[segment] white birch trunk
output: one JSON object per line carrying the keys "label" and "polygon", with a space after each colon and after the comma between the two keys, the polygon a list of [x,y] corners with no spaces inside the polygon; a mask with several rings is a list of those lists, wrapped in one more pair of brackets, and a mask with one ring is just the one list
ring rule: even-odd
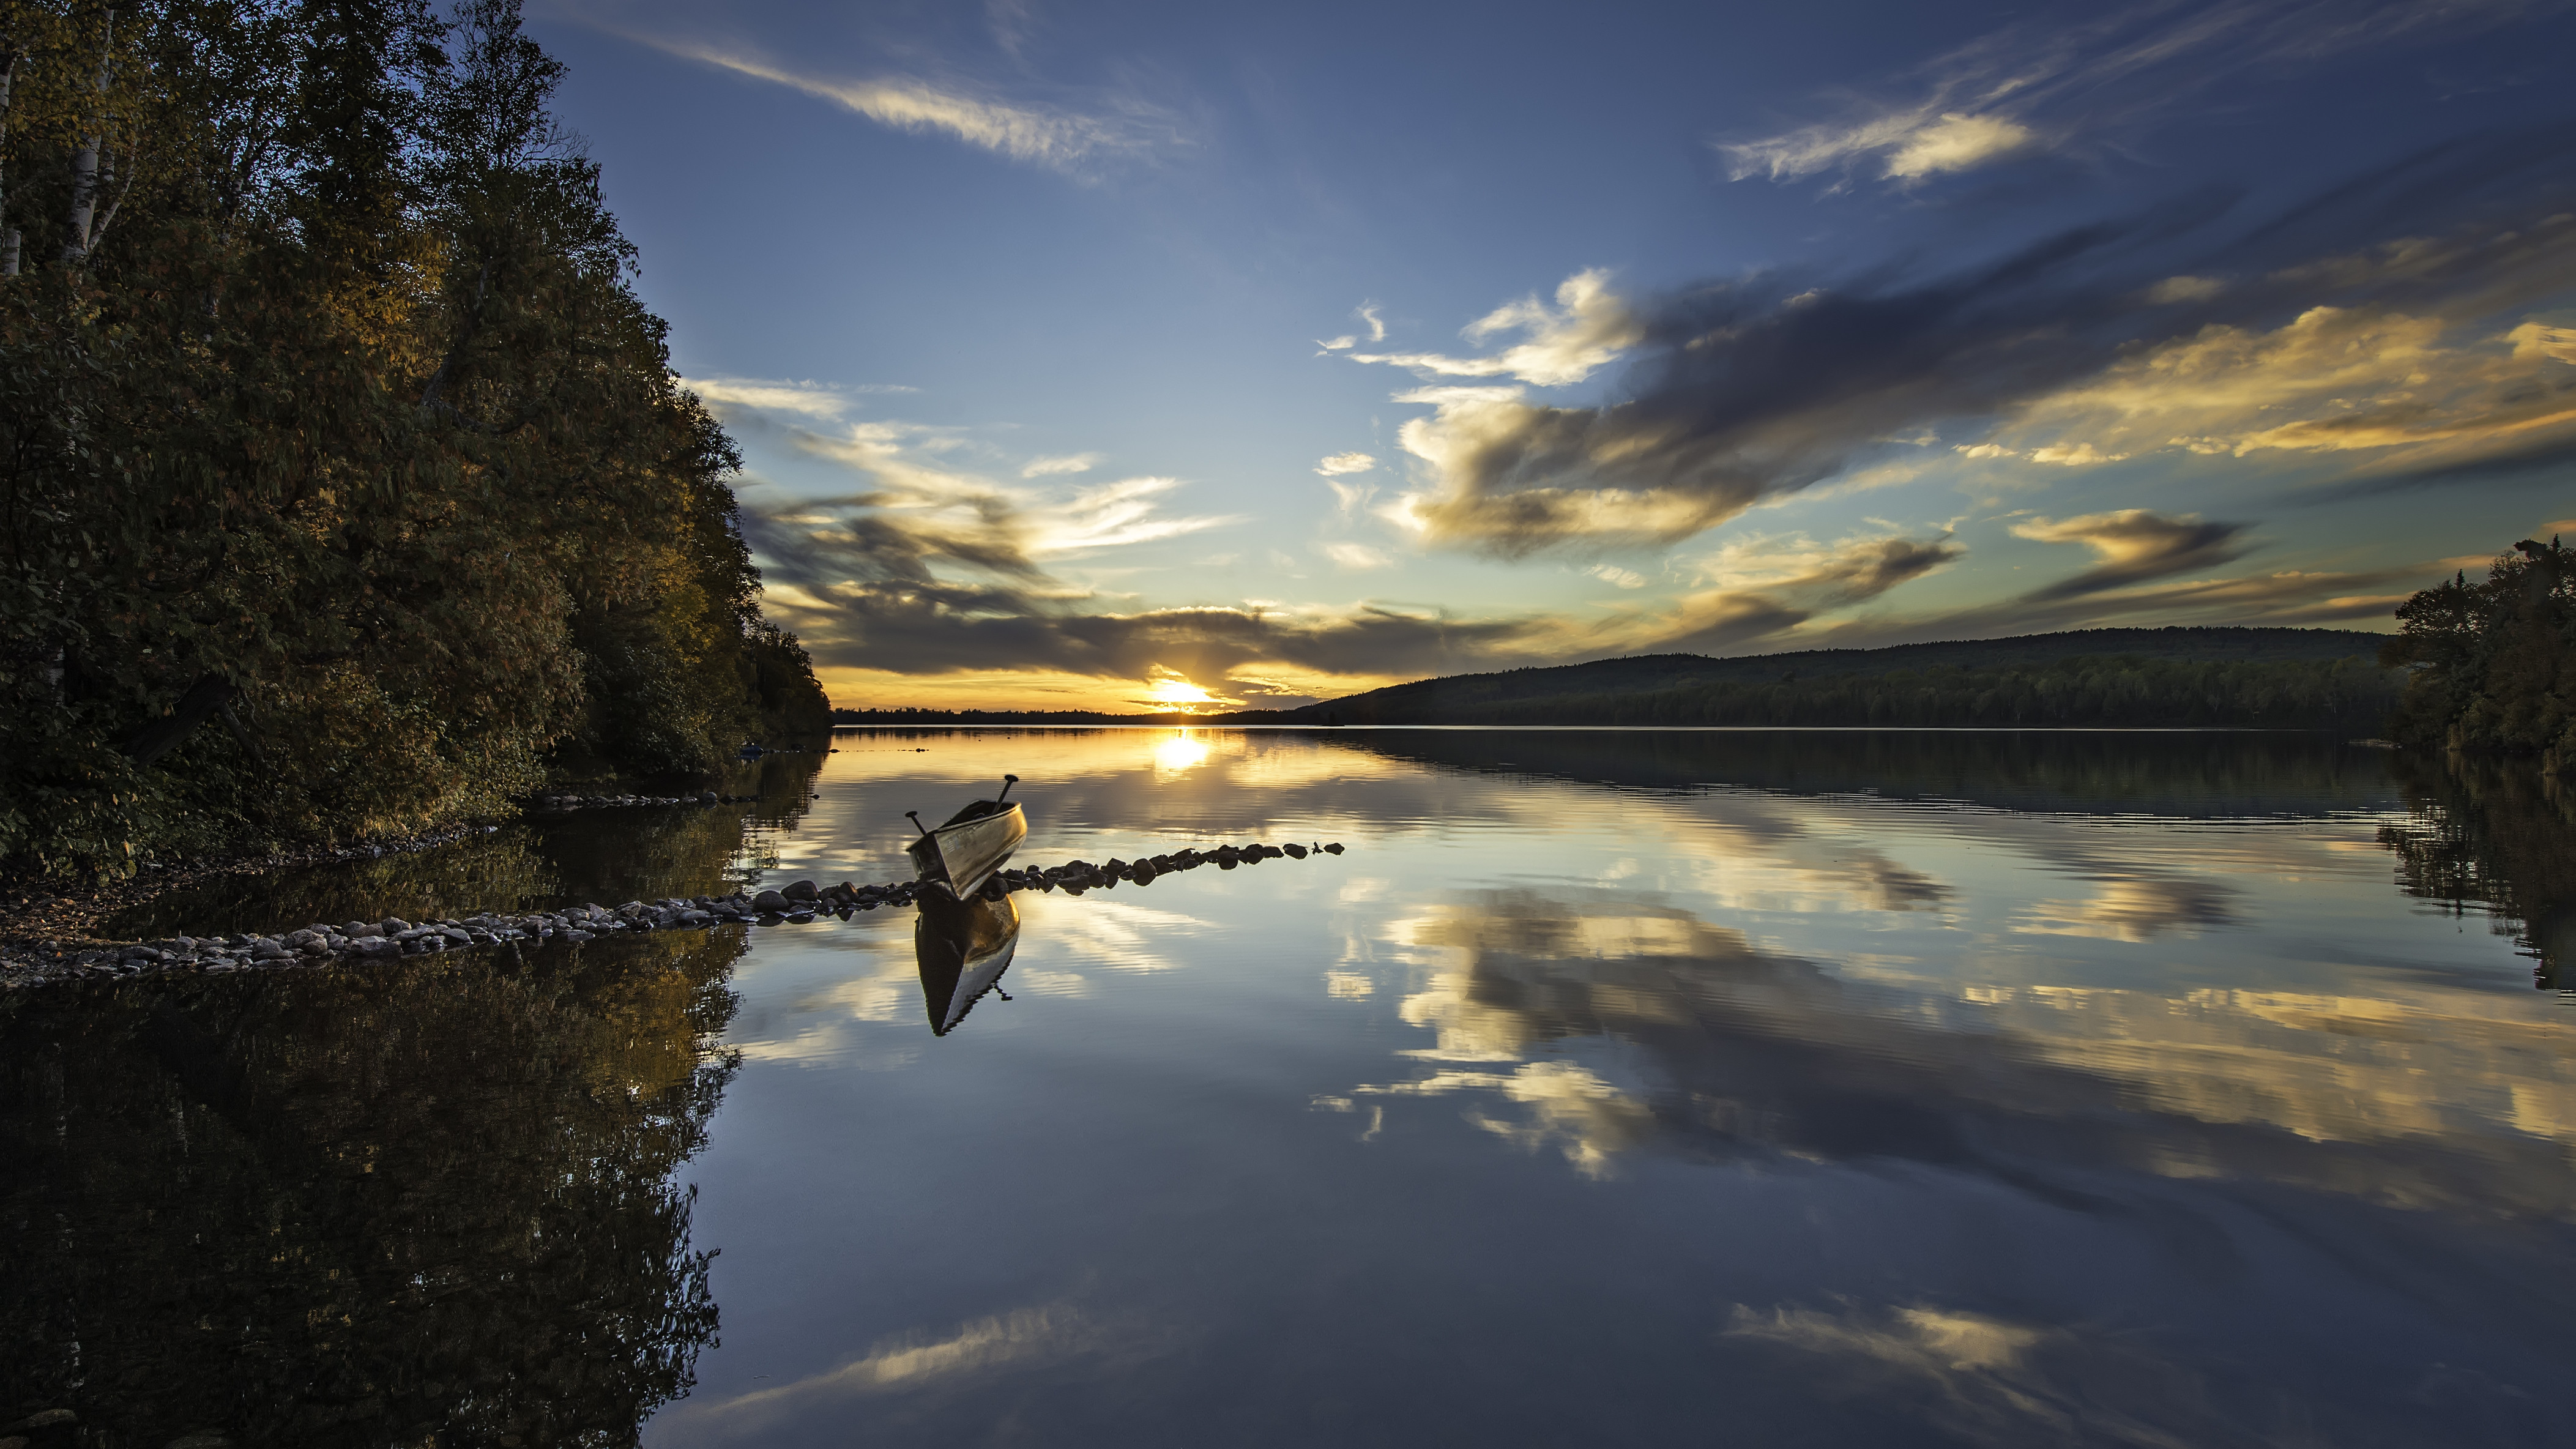
{"label": "white birch trunk", "polygon": [[78,265],[85,260],[91,243],[92,222],[99,184],[99,165],[106,122],[106,98],[111,80],[114,10],[107,14],[107,32],[95,85],[96,106],[92,128],[75,155],[72,198],[63,257],[65,264]]}

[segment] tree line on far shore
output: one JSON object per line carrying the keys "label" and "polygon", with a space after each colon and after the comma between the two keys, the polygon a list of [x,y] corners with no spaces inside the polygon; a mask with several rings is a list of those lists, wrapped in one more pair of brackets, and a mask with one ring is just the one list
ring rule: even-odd
{"label": "tree line on far shore", "polygon": [[549,113],[562,68],[519,31],[518,0],[466,0],[444,19],[419,0],[149,0],[120,6],[0,4],[0,853],[0,868],[116,876],[147,860],[291,839],[408,830],[493,812],[564,767],[652,772],[710,769],[752,733],[823,726],[828,705],[795,638],[764,619],[728,480],[740,465],[730,440],[669,370],[663,325],[634,295],[635,252],[602,201],[598,169]]}
{"label": "tree line on far shore", "polygon": [[1347,711],[1325,707],[1327,724],[1459,723],[1517,725],[1870,727],[2160,727],[2225,726],[2373,731],[2380,727],[2398,694],[2392,678],[2365,658],[2324,661],[2195,661],[2116,656],[2075,656],[2043,665],[1991,667],[1942,665],[1874,674],[1702,683],[1649,691],[1559,695],[1488,703],[1469,721],[1389,719],[1355,701]]}

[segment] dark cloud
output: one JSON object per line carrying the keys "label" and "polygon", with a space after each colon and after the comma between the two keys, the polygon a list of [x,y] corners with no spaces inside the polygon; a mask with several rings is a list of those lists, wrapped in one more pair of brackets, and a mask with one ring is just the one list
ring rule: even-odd
{"label": "dark cloud", "polygon": [[[864,497],[770,511],[747,506],[743,521],[773,589],[768,607],[796,629],[818,664],[918,675],[1043,670],[1106,678],[1144,680],[1159,666],[1205,683],[1229,679],[1239,693],[1306,700],[1232,676],[1252,664],[1285,665],[1316,673],[1364,676],[1429,675],[1528,660],[1511,652],[1545,631],[1541,621],[1508,618],[1461,621],[1438,614],[1367,605],[1328,618],[1233,607],[1182,607],[1123,613],[1097,611],[1100,599],[1064,588],[1009,542],[1023,522],[1004,504],[974,528],[880,511],[849,513],[873,500]],[[929,567],[935,560],[963,564],[993,575],[984,581],[941,580]]]}
{"label": "dark cloud", "polygon": [[2087,544],[2106,560],[2099,567],[2044,587],[2024,597],[2032,602],[2046,602],[2130,587],[2184,572],[2212,567],[2241,557],[2248,549],[2240,540],[2248,525],[2160,515],[2144,509],[2132,509],[2054,521],[2039,517],[2014,526],[2014,534],[2043,542]]}
{"label": "dark cloud", "polygon": [[1722,652],[1789,631],[1826,609],[1864,602],[1963,555],[1965,550],[1944,538],[1920,542],[1899,538],[1873,540],[1851,546],[1801,575],[1758,588],[1723,590],[1687,597],[1662,632],[1627,644],[1628,652]]}
{"label": "dark cloud", "polygon": [[[2155,345],[2218,327],[2274,327],[2315,306],[2409,308],[2461,325],[2576,287],[2576,238],[2563,171],[2576,132],[2562,126],[2546,132],[2473,138],[2428,149],[2221,240],[2200,244],[2231,205],[2215,192],[2182,197],[2117,221],[2069,230],[1972,269],[1921,280],[1899,267],[1839,280],[1783,272],[1713,283],[1641,304],[1642,341],[1624,400],[1597,407],[1549,406],[1497,388],[1434,388],[1407,395],[1438,410],[1405,426],[1405,446],[1429,464],[1435,485],[1412,504],[1429,540],[1509,558],[1547,550],[1674,542],[1730,518],[1761,498],[1806,488],[1945,425],[2002,418]],[[2207,284],[2157,286],[2179,276]]]}

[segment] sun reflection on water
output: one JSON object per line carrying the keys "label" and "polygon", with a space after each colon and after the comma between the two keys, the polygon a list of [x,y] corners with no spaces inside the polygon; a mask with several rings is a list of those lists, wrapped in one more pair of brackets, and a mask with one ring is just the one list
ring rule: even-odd
{"label": "sun reflection on water", "polygon": [[1204,733],[1196,730],[1181,729],[1155,742],[1153,749],[1154,768],[1158,778],[1169,778],[1181,775],[1203,764],[1210,758],[1211,750]]}

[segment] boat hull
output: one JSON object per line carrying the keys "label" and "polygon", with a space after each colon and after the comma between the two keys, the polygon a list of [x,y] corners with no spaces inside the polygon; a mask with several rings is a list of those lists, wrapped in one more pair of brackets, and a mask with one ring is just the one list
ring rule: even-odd
{"label": "boat hull", "polygon": [[1010,857],[1027,833],[1026,819],[1018,805],[1012,804],[996,813],[939,827],[907,848],[914,860],[918,879],[944,888],[954,900],[963,901],[973,896]]}

